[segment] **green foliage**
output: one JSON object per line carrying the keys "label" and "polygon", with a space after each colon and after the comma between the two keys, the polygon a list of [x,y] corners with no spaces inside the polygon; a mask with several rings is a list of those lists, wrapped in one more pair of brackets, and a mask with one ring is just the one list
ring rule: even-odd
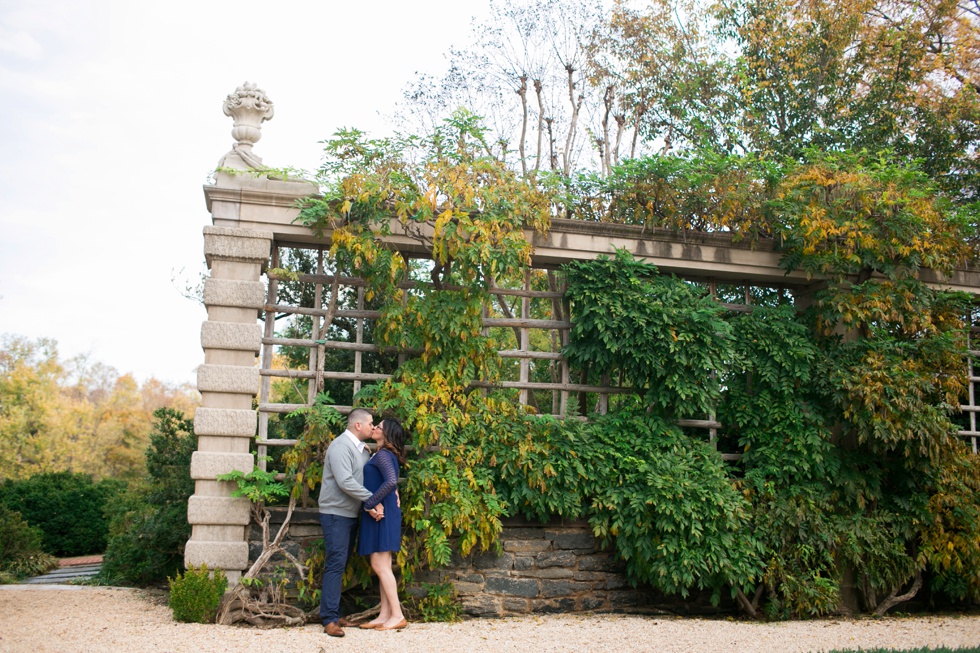
{"label": "green foliage", "polygon": [[[624,560],[630,580],[682,595],[708,588],[716,601],[727,590],[753,613],[747,594],[766,599],[761,612],[773,618],[826,615],[840,608],[842,570],[852,568],[869,610],[925,569],[933,572],[934,588],[960,598],[976,595],[975,469],[959,459],[950,414],[965,389],[965,298],[929,288],[917,279],[922,269],[949,272],[966,258],[976,215],[960,198],[946,198],[925,167],[889,150],[825,153],[798,143],[740,157],[700,147],[689,152],[602,166],[607,176],[530,174],[522,180],[494,159],[476,117],[461,111],[427,137],[370,141],[357,131],[340,132],[328,145],[328,162],[321,172],[328,191],[305,208],[300,219],[315,231],[333,230],[332,268],[367,278],[367,296],[382,314],[372,335],[375,344],[419,351],[385,382],[363,389],[356,402],[403,420],[416,440],[401,492],[407,543],[399,557],[407,582],[418,567],[445,565],[456,555],[496,546],[503,516],[588,518],[597,536]],[[538,417],[515,405],[514,393],[482,391],[507,369],[495,351],[512,340],[507,332],[495,343],[481,325],[492,284],[522,280],[531,260],[523,222],[542,229],[550,214],[673,229],[728,233],[753,245],[775,236],[784,269],[822,278],[824,285],[810,295],[805,315],[785,306],[786,292],[763,293],[750,315],[730,315],[699,285],[669,277],[621,250],[615,257],[565,266],[573,327],[564,354],[585,383],[614,379],[642,396],[612,400],[609,413],[589,423]],[[716,417],[724,424],[722,440],[742,448],[741,462],[728,466],[710,444],[680,430],[677,419]],[[394,222],[430,252],[429,281],[383,241]],[[739,130],[706,123],[702,128],[735,138]],[[322,423],[317,447],[342,425]],[[303,416],[314,429],[320,408]],[[312,476],[295,477],[312,488]]]}
{"label": "green foliage", "polygon": [[831,442],[831,432],[822,419],[821,390],[824,385],[817,371],[821,355],[806,326],[798,319],[792,307],[760,308],[731,319],[735,343],[739,355],[725,380],[728,390],[719,411],[719,419],[739,437],[744,475],[741,484],[750,504],[750,529],[762,545],[763,581],[770,590],[765,612],[771,618],[815,616],[832,612],[839,606],[839,581],[834,556],[842,533],[834,516],[833,479],[838,478],[842,466]]}
{"label": "green foliage", "polygon": [[190,536],[191,528],[187,522],[186,505],[194,490],[194,483],[190,476],[190,461],[197,444],[192,422],[175,409],[163,408],[154,412],[154,427],[146,454],[148,478],[145,483],[131,485],[128,491],[105,508],[109,522],[109,539],[97,581],[105,584],[144,586],[162,582],[182,569],[184,545]]}
{"label": "green foliage", "polygon": [[235,482],[239,487],[231,493],[231,497],[246,497],[252,504],[267,503],[272,502],[279,498],[289,496],[290,491],[285,484],[275,479],[278,472],[272,471],[264,471],[257,467],[246,474],[239,470],[217,475],[215,480]]}
{"label": "green foliage", "polygon": [[123,483],[109,479],[95,483],[90,475],[61,472],[49,474],[40,474],[21,481],[6,480],[0,487],[0,503],[21,514],[26,521],[42,530],[42,546],[45,552],[61,557],[99,553],[105,550],[108,532],[108,525],[103,513],[106,505],[122,491]]}
{"label": "green foliage", "polygon": [[168,604],[173,612],[173,617],[176,621],[192,623],[213,623],[218,607],[227,587],[227,578],[220,568],[210,572],[205,564],[198,568],[191,567],[174,578],[168,578],[170,593]]}
{"label": "green foliage", "polygon": [[21,518],[20,514],[0,503],[0,577],[5,576],[11,582],[24,577],[39,575],[57,567],[57,559],[42,551],[42,532],[39,528],[31,526]]}
{"label": "green foliage", "polygon": [[332,406],[333,401],[329,393],[321,393],[316,396],[312,405],[290,413],[288,417],[302,418],[304,426],[302,432],[297,435],[297,443],[282,457],[286,467],[286,476],[292,480],[292,494],[296,497],[315,488],[322,478],[322,467],[327,448],[334,437],[333,433],[341,433],[346,427],[346,419]]}
{"label": "green foliage", "polygon": [[589,471],[586,466],[586,457],[593,446],[588,425],[578,420],[558,420],[549,416],[536,416],[512,409],[512,402],[506,397],[500,397],[500,404],[503,408],[492,415],[485,415],[482,423],[491,425],[478,445],[485,450],[494,479],[493,484],[500,501],[505,504],[508,516],[521,515],[530,520],[545,522],[556,516],[565,519],[578,519],[587,512],[589,499],[584,490]]}
{"label": "green foliage", "polygon": [[432,584],[424,583],[423,588],[426,594],[418,603],[418,608],[422,616],[423,622],[448,622],[452,623],[460,621],[460,604],[455,590],[455,586],[451,583]]}
{"label": "green foliage", "polygon": [[899,160],[888,151],[875,154],[860,151],[831,154],[810,151],[810,159],[782,179],[774,206],[782,223],[785,255],[781,263],[788,269],[800,269],[841,281],[848,275],[859,275],[859,281],[865,281],[873,270],[892,280],[912,278],[923,267],[947,273],[969,253],[966,240],[967,226],[917,164]]}
{"label": "green foliage", "polygon": [[[409,571],[418,564],[441,565],[449,563],[453,535],[463,555],[479,544],[483,550],[495,545],[505,507],[496,494],[486,451],[478,444],[486,432],[501,432],[494,419],[499,412],[516,419],[516,411],[470,387],[474,381],[493,381],[500,365],[494,341],[484,336],[481,319],[490,286],[498,279],[518,278],[530,261],[530,247],[523,228],[547,226],[550,209],[546,196],[490,155],[478,117],[460,110],[425,138],[370,141],[357,131],[340,132],[327,146],[328,161],[322,172],[328,188],[323,200],[311,201],[299,218],[315,231],[334,226],[332,252],[337,262],[369,280],[368,300],[382,299],[375,343],[421,349],[421,356],[402,365],[387,383],[365,389],[358,400],[382,413],[393,413],[405,420],[420,450],[438,444],[442,451],[413,460],[406,470],[408,480],[401,495],[405,523],[415,531],[399,558]],[[393,215],[409,234],[432,233],[425,237],[435,264],[430,276],[434,290],[422,288],[406,297],[397,286],[409,269],[401,255],[380,245],[376,235],[389,233]]]}
{"label": "green foliage", "polygon": [[595,374],[621,372],[624,384],[643,390],[648,403],[667,417],[686,417],[710,413],[720,397],[720,387],[710,371],[723,369],[732,356],[729,325],[721,318],[723,310],[711,297],[677,278],[660,276],[655,266],[637,261],[621,249],[614,259],[604,258],[567,264],[568,296],[572,302],[572,326],[569,345],[563,351],[571,364]]}
{"label": "green foliage", "polygon": [[713,601],[718,602],[724,587],[748,588],[760,577],[759,544],[747,531],[749,505],[737,491],[725,471],[723,461],[710,446],[684,435],[678,428],[647,412],[638,404],[629,410],[623,409],[596,420],[591,436],[599,441],[599,456],[585,462],[592,473],[589,490],[594,500],[589,521],[602,544],[612,545],[618,556],[625,561],[630,581],[648,583],[666,593],[686,596],[694,588],[711,590]]}
{"label": "green foliage", "polygon": [[303,548],[303,557],[306,567],[306,573],[297,583],[297,598],[302,606],[307,609],[311,609],[320,605],[322,589],[322,578],[325,560],[325,549],[322,539],[317,539]]}
{"label": "green foliage", "polygon": [[775,235],[777,222],[771,205],[789,165],[751,155],[739,156],[702,148],[687,153],[652,156],[627,160],[611,168],[609,174],[582,173],[572,178],[556,200],[568,216],[584,220],[642,225],[676,230],[723,231],[732,233],[736,240],[746,239],[751,243]]}
{"label": "green foliage", "polygon": [[980,458],[964,447],[959,447],[934,471],[934,490],[929,499],[921,537],[920,558],[935,572],[933,587],[956,600],[970,599],[975,600],[980,596]]}

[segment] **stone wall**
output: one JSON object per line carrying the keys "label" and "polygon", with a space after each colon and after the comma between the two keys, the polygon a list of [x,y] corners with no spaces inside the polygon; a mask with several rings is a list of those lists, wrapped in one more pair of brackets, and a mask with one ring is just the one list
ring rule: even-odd
{"label": "stone wall", "polygon": [[635,611],[644,609],[655,597],[651,591],[631,588],[622,572],[622,567],[609,552],[600,551],[591,530],[586,522],[556,522],[545,525],[506,519],[501,537],[502,551],[477,553],[454,561],[451,568],[422,573],[420,580],[427,582],[453,582],[460,596],[465,613],[474,616],[499,616],[535,613],[567,613],[601,611]]}
{"label": "stone wall", "polygon": [[[614,612],[709,614],[731,611],[732,606],[724,605],[719,608],[711,606],[707,595],[696,595],[683,600],[676,597],[666,597],[648,588],[631,588],[623,573],[623,567],[610,552],[600,550],[586,521],[556,522],[544,525],[508,518],[501,535],[502,551],[480,553],[454,559],[448,568],[422,572],[416,576],[417,584],[408,590],[414,596],[424,596],[423,583],[453,583],[461,599],[464,613],[476,617],[493,617],[539,613]],[[318,516],[316,510],[299,510],[294,512],[286,549],[299,557],[304,548],[318,543],[321,538]],[[253,523],[249,537],[249,559],[253,562],[261,550],[261,529]],[[274,535],[284,511],[274,510],[272,522]]]}

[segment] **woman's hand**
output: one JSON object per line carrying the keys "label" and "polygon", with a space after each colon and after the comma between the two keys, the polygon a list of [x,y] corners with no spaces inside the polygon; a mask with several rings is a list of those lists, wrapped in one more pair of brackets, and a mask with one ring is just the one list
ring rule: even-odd
{"label": "woman's hand", "polygon": [[372,517],[377,521],[380,521],[384,516],[384,510],[383,505],[379,504],[371,509],[367,510],[368,514]]}

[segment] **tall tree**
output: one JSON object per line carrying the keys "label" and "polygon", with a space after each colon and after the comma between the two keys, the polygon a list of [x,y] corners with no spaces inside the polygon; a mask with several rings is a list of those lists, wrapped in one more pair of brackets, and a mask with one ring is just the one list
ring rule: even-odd
{"label": "tall tree", "polygon": [[166,405],[192,412],[198,401],[196,392],[187,385],[168,385],[151,378],[141,386],[131,375],[121,375],[113,368],[81,356],[65,361],[60,360],[55,341],[45,339],[33,341],[21,336],[5,335],[0,351],[0,479],[20,479],[39,473],[69,471],[90,474],[96,477],[131,477],[144,472],[144,452],[149,442],[152,412]]}
{"label": "tall tree", "polygon": [[675,0],[656,0],[642,11],[618,2],[613,12],[604,48],[616,58],[627,97],[633,104],[645,106],[644,135],[670,148],[705,144],[728,149],[801,158],[809,146],[825,149],[865,148],[874,151],[890,148],[910,159],[924,159],[923,168],[948,190],[973,197],[979,166],[977,147],[980,141],[980,7],[975,0],[721,0],[711,5]]}
{"label": "tall tree", "polygon": [[461,106],[483,117],[491,133],[488,139],[494,154],[524,174],[533,174],[540,170],[557,171],[565,175],[580,167],[610,168],[622,154],[635,155],[637,143],[630,126],[635,122],[619,99],[618,80],[590,63],[596,37],[605,30],[605,13],[600,3],[590,0],[537,0],[527,3],[505,0],[491,4],[490,17],[474,25],[469,46],[450,50],[448,71],[441,78],[420,74],[406,90],[402,112],[410,130],[429,133]]}

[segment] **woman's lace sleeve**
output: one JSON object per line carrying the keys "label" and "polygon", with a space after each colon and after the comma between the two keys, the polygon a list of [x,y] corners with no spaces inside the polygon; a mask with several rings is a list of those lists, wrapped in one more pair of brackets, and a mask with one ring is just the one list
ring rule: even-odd
{"label": "woman's lace sleeve", "polygon": [[369,499],[364,502],[364,509],[368,510],[373,508],[381,502],[385,497],[396,489],[398,478],[398,472],[396,460],[394,454],[387,450],[382,449],[374,457],[373,462],[378,468],[382,475],[383,480],[382,484]]}

